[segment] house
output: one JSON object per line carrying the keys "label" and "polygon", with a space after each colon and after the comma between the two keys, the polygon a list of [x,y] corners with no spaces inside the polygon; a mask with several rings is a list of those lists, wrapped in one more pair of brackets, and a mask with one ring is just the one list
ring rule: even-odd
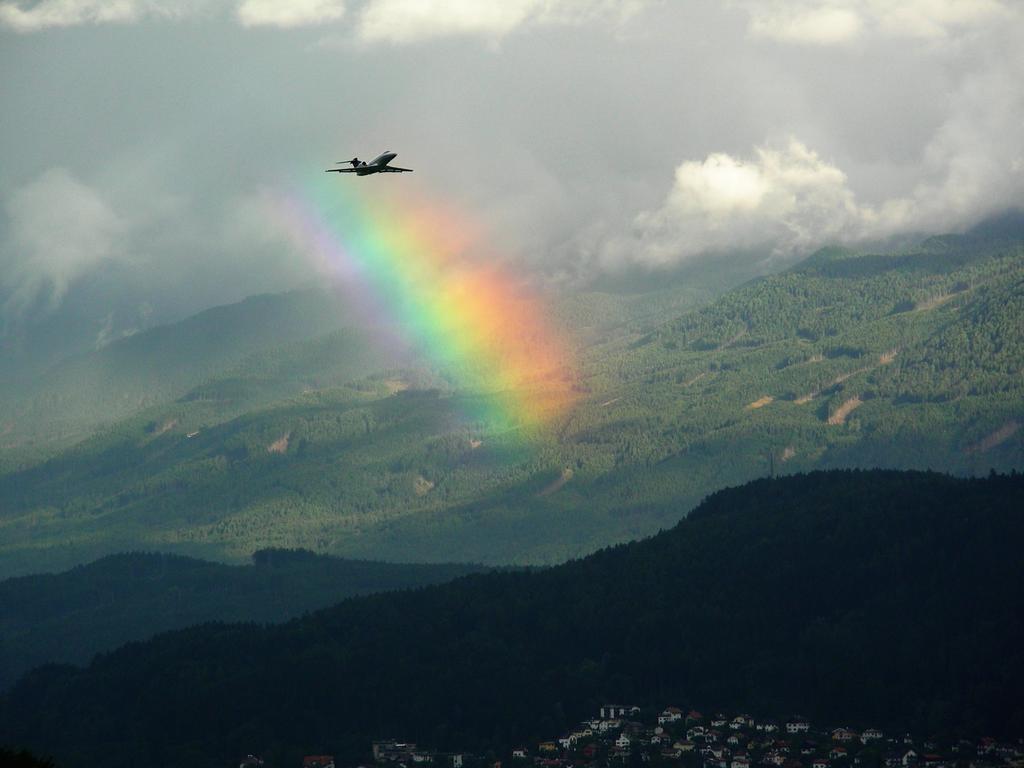
{"label": "house", "polygon": [[615,746],[621,749],[628,749],[631,744],[631,740],[629,736],[625,733],[621,733],[615,742]]}
{"label": "house", "polygon": [[372,745],[373,756],[376,763],[389,763],[408,762],[413,760],[413,755],[416,751],[416,743],[399,742],[394,740],[384,740],[382,741],[374,741]]}
{"label": "house", "polygon": [[818,757],[813,760],[811,764],[811,768],[829,768],[829,762],[826,758],[822,757]]}
{"label": "house", "polygon": [[918,759],[918,755],[916,751],[912,749],[910,749],[903,753],[901,759],[901,763],[904,767],[914,765],[916,765]]}
{"label": "house", "polygon": [[710,725],[714,728],[720,728],[726,726],[727,721],[726,717],[722,714],[716,714],[711,721]]}
{"label": "house", "polygon": [[251,754],[240,762],[239,768],[262,768],[265,762],[260,758]]}
{"label": "house", "polygon": [[560,750],[556,742],[550,741],[540,742],[538,746],[538,752],[545,754],[551,754],[556,753]]}
{"label": "house", "polygon": [[773,720],[766,720],[766,721],[757,723],[756,730],[766,733],[773,733],[778,731],[779,727],[777,722]]}
{"label": "house", "polygon": [[857,736],[856,732],[844,727],[840,727],[832,730],[831,735],[832,739],[837,742],[846,743],[853,741]]}
{"label": "house", "polygon": [[658,716],[657,721],[659,725],[677,722],[683,719],[683,714],[681,710],[675,707],[668,707]]}
{"label": "house", "polygon": [[330,755],[310,755],[303,758],[303,768],[334,768],[334,758]]}
{"label": "house", "polygon": [[810,723],[806,720],[802,718],[796,718],[786,723],[786,730],[788,734],[807,733],[810,729]]}
{"label": "house", "polygon": [[695,749],[695,745],[693,741],[686,739],[688,740],[678,741],[672,746],[677,749],[682,753],[686,753],[691,752]]}
{"label": "house", "polygon": [[742,714],[736,716],[730,721],[729,726],[732,730],[739,730],[745,728],[753,727],[753,719],[750,715]]}
{"label": "house", "polygon": [[687,738],[691,740],[698,737],[703,737],[705,734],[705,730],[704,726],[697,725],[688,729],[686,734]]}
{"label": "house", "polygon": [[870,728],[861,733],[861,741],[866,744],[870,741],[881,740],[883,737],[883,733],[879,730],[875,728]]}
{"label": "house", "polygon": [[690,710],[687,714],[685,720],[688,725],[693,722],[698,722],[703,720],[703,714],[696,710]]}
{"label": "house", "polygon": [[734,756],[730,764],[730,768],[750,768],[750,761],[747,757],[741,756]]}
{"label": "house", "polygon": [[832,748],[829,754],[830,759],[835,760],[848,758],[848,754],[847,749],[841,746],[837,746]]}
{"label": "house", "polygon": [[521,747],[522,748],[517,748],[512,751],[512,755],[513,759],[526,759],[529,757],[528,753],[526,749]]}
{"label": "house", "polygon": [[600,717],[607,720],[638,715],[640,711],[639,707],[634,705],[628,705],[608,704],[600,708]]}

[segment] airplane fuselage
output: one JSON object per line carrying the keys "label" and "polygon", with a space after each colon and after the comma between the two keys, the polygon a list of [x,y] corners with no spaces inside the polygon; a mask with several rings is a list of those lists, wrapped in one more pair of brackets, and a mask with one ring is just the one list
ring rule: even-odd
{"label": "airplane fuselage", "polygon": [[397,156],[397,153],[391,152],[384,152],[376,158],[365,165],[361,166],[356,169],[356,174],[360,176],[368,175],[380,172],[392,160]]}

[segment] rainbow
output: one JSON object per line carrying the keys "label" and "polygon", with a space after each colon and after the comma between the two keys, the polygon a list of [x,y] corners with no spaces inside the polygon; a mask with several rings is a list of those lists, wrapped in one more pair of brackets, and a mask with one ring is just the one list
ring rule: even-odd
{"label": "rainbow", "polygon": [[354,187],[332,178],[284,198],[278,207],[285,229],[298,252],[311,259],[320,273],[343,284],[361,307],[373,306],[382,319],[417,346],[437,369],[456,384],[456,388],[487,404],[486,411],[472,414],[492,426],[525,430],[543,427],[567,411],[575,399],[572,346],[551,319],[542,297],[500,265],[500,259],[483,247],[481,233],[465,217],[389,185]]}

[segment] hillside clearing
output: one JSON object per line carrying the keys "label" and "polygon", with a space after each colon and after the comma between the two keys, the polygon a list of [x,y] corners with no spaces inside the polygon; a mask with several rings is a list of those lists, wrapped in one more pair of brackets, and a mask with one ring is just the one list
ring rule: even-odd
{"label": "hillside clearing", "polygon": [[862,404],[862,401],[858,395],[843,402],[829,417],[827,421],[828,425],[840,425],[844,424],[847,417],[851,412]]}

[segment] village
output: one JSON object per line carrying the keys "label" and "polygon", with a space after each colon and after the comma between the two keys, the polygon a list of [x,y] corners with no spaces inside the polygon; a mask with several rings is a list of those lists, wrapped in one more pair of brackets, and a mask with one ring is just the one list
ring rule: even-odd
{"label": "village", "polygon": [[[843,726],[814,727],[809,720],[798,716],[783,720],[758,720],[748,714],[706,716],[697,710],[684,711],[672,705],[659,712],[646,712],[634,705],[604,705],[594,718],[555,739],[517,747],[506,755],[441,752],[420,748],[414,743],[391,740],[373,742],[372,751],[375,768],[504,768],[578,768],[661,766],[665,768],[889,768],[1024,768],[1024,738],[1011,743],[987,737],[978,740],[917,738],[911,733],[888,734],[876,728],[858,730]],[[309,755],[304,758],[302,768],[339,768],[331,755]],[[240,768],[263,768],[263,761],[251,755],[240,764]]]}

